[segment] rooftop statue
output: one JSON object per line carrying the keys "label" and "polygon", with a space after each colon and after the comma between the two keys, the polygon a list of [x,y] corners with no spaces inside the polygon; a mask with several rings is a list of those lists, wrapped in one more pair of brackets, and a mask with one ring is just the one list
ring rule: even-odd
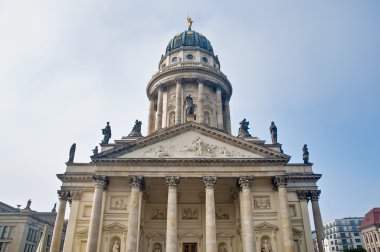
{"label": "rooftop statue", "polygon": [[270,127],[270,131],[272,142],[272,144],[276,144],[278,143],[277,140],[277,128],[274,122],[272,120]]}
{"label": "rooftop statue", "polygon": [[248,131],[249,129],[248,124],[249,126],[249,123],[245,118],[239,123],[240,125],[238,133],[238,137],[242,138],[247,137],[251,137],[251,136]]}
{"label": "rooftop statue", "polygon": [[93,155],[97,155],[99,153],[98,150],[98,146],[97,146],[92,150],[93,154]]}
{"label": "rooftop statue", "polygon": [[102,140],[102,144],[108,144],[111,137],[111,128],[109,124],[109,122],[107,122],[107,124],[105,128],[103,129],[102,130],[102,134],[104,135],[104,139]]}
{"label": "rooftop statue", "polygon": [[68,163],[72,163],[74,162],[74,158],[76,149],[76,143],[74,143],[70,148],[69,154],[69,158]]}
{"label": "rooftop statue", "polygon": [[191,95],[188,95],[185,100],[185,109],[186,115],[193,115],[194,113],[194,108],[193,97],[192,99]]}
{"label": "rooftop statue", "polygon": [[192,28],[193,21],[189,15],[187,18],[188,31],[191,31],[191,26]]}
{"label": "rooftop statue", "polygon": [[308,148],[306,144],[304,144],[303,149],[303,158],[304,164],[309,164],[309,153]]}
{"label": "rooftop statue", "polygon": [[142,122],[136,119],[135,122],[135,123],[131,132],[128,136],[131,137],[142,137],[141,130],[141,128]]}
{"label": "rooftop statue", "polygon": [[25,208],[26,209],[30,209],[30,208],[32,202],[30,198],[27,202],[27,204]]}

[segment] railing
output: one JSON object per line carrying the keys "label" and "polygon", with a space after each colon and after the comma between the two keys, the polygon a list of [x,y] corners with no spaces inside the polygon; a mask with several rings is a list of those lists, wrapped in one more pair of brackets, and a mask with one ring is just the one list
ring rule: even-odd
{"label": "railing", "polygon": [[221,72],[221,71],[210,65],[199,62],[181,62],[173,64],[166,66],[162,68],[156,73],[151,77],[153,78],[161,74],[169,71],[173,69],[184,67],[202,67],[212,71],[221,75],[225,78],[227,78],[227,76]]}

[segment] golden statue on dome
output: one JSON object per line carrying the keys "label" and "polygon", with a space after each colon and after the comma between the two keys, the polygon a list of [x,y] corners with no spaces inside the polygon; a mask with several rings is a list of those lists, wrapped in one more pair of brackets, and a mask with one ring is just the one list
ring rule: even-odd
{"label": "golden statue on dome", "polygon": [[188,31],[191,31],[191,26],[192,28],[193,21],[189,15],[188,15],[187,19]]}

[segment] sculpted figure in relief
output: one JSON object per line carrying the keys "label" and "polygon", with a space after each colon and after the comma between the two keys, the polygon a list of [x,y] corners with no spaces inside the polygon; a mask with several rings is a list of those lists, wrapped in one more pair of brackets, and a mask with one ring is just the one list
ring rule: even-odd
{"label": "sculpted figure in relief", "polygon": [[194,219],[198,219],[198,212],[197,210],[193,210],[190,208],[186,208],[183,210],[183,214],[182,219],[189,219],[187,220]]}
{"label": "sculpted figure in relief", "polygon": [[261,252],[272,252],[272,248],[271,248],[270,244],[269,244],[267,239],[265,239],[264,242],[261,247]]}
{"label": "sculpted figure in relief", "polygon": [[261,199],[254,199],[254,208],[257,209],[269,209],[271,208],[270,203],[270,199],[268,198],[263,198]]}
{"label": "sculpted figure in relief", "polygon": [[222,208],[220,208],[216,211],[215,216],[217,220],[228,220],[229,218],[229,213],[225,210]]}
{"label": "sculpted figure in relief", "polygon": [[158,243],[157,243],[154,245],[153,252],[162,252],[161,245]]}
{"label": "sculpted figure in relief", "polygon": [[219,244],[218,248],[218,252],[228,252],[227,245],[224,243],[220,243],[222,244]]}
{"label": "sculpted figure in relief", "polygon": [[112,247],[112,252],[120,252],[120,245],[118,240],[115,240],[115,241]]}
{"label": "sculpted figure in relief", "polygon": [[161,208],[156,208],[152,210],[151,219],[154,220],[162,220],[166,219],[165,211]]}

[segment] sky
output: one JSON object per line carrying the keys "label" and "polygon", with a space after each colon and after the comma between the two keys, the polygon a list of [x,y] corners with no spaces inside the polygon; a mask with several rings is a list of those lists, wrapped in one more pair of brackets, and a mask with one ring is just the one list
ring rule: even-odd
{"label": "sky", "polygon": [[102,139],[101,130],[108,120],[111,124],[113,140],[129,134],[136,119],[143,121],[143,135],[146,135],[148,108],[146,85],[158,68],[158,63],[170,39],[176,34],[185,30],[187,13],[194,19],[193,29],[203,34],[210,40],[221,63],[221,70],[226,74],[233,86],[233,93],[230,103],[233,132],[236,136],[240,120],[246,118],[250,122],[251,134],[270,142],[269,125],[274,120],[278,128],[278,139],[287,155],[292,156],[291,163],[302,162],[302,146],[307,143],[314,172],[323,175],[318,184],[321,190],[320,205],[324,223],[335,218],[362,216],[371,209],[380,205],[377,189],[380,172],[380,168],[376,160],[379,156],[380,90],[380,1],[375,0],[267,1],[171,1],[72,0],[62,1],[40,0],[30,1],[1,0],[0,5],[0,110],[1,121],[0,200],[14,207],[19,204],[25,207],[27,200],[32,199],[32,209],[39,211],[50,211],[57,200],[56,190],[61,186],[56,174],[64,173],[70,147],[74,141],[77,145],[75,162],[90,162],[91,151]]}

